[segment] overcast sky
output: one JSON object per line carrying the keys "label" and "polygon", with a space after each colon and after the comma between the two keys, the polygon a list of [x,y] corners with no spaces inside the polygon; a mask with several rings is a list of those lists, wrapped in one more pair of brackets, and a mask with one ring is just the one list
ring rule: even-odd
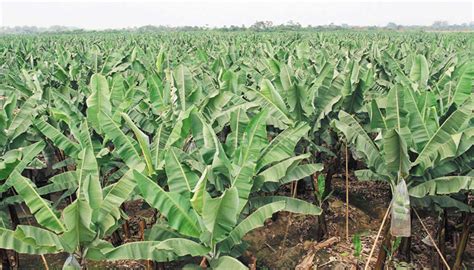
{"label": "overcast sky", "polygon": [[161,1],[153,2],[147,1],[121,2],[103,1],[99,2],[63,1],[47,2],[35,1],[25,2],[0,0],[0,21],[2,26],[38,26],[45,27],[53,25],[73,26],[89,29],[121,28],[148,25],[165,25],[176,26],[193,25],[202,26],[245,25],[249,26],[258,20],[271,20],[276,24],[285,23],[291,20],[296,21],[304,25],[323,25],[332,23],[339,24],[345,23],[351,25],[385,25],[389,22],[406,25],[430,25],[436,20],[444,20],[450,23],[464,23],[473,21],[474,6],[473,1],[455,2],[438,2],[374,1],[370,2],[352,1],[292,1],[269,1],[265,0],[249,1],[214,0],[202,1]]}

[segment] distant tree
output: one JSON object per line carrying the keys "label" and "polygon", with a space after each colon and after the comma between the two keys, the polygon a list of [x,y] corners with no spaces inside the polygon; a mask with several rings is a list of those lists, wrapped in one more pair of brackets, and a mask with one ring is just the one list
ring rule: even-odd
{"label": "distant tree", "polygon": [[436,21],[432,24],[432,28],[439,29],[447,28],[449,25],[450,24],[446,21],[444,21],[438,20],[440,21]]}
{"label": "distant tree", "polygon": [[250,28],[256,30],[267,30],[273,26],[273,22],[271,21],[258,21],[254,23]]}
{"label": "distant tree", "polygon": [[393,22],[389,22],[386,26],[387,29],[398,29],[398,25],[397,24]]}

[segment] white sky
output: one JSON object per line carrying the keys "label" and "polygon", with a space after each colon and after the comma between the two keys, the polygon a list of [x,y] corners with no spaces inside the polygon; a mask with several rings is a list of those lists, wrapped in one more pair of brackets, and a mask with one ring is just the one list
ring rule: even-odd
{"label": "white sky", "polygon": [[271,20],[276,24],[285,23],[291,20],[299,22],[303,25],[321,25],[333,23],[338,24],[346,23],[350,25],[385,25],[389,22],[407,25],[430,25],[436,20],[444,20],[450,23],[464,23],[474,21],[474,1],[463,1],[445,2],[417,0],[413,2],[403,1],[377,1],[365,2],[354,0],[337,1],[273,0],[240,1],[236,0],[178,1],[112,1],[56,1],[44,2],[40,0],[27,2],[6,0],[0,0],[0,26],[21,26],[25,25],[46,27],[53,25],[73,26],[89,29],[121,28],[148,25],[167,25],[174,26],[193,25],[202,26],[245,25],[249,26],[258,20]]}

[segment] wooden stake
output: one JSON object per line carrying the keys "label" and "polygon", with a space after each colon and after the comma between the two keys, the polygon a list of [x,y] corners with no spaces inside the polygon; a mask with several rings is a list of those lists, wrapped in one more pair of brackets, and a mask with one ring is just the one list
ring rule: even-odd
{"label": "wooden stake", "polygon": [[449,265],[445,259],[443,255],[439,249],[436,243],[427,229],[424,223],[423,222],[415,209],[416,208],[412,208],[414,212],[419,220],[423,228],[427,234],[430,240],[434,246],[442,260],[448,270],[450,270],[451,269]]}
{"label": "wooden stake", "polygon": [[44,255],[40,255],[44,266],[45,268],[45,270],[49,270],[49,267],[46,259]]}
{"label": "wooden stake", "polygon": [[347,143],[346,141],[345,148],[345,170],[346,184],[345,182],[346,188],[346,222],[345,226],[346,236],[346,241],[349,241],[349,181],[348,162],[348,150]]}
{"label": "wooden stake", "polygon": [[390,204],[386,211],[380,227],[378,231],[377,235],[372,247],[368,258],[366,264],[364,268],[364,270],[368,270],[369,268],[369,264],[372,257],[377,243],[387,218],[391,208],[392,204]]}

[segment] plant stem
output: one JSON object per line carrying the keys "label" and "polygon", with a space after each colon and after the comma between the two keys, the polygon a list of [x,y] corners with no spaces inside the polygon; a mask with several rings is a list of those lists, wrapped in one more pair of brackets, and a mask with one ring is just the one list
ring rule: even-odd
{"label": "plant stem", "polygon": [[[20,223],[20,221],[18,215],[18,214],[14,205],[8,205],[8,208],[10,216],[12,223],[12,227],[14,231]],[[13,255],[11,256],[9,264],[14,269],[18,269],[19,267],[19,254],[15,251],[12,252]]]}
{"label": "plant stem", "polygon": [[462,269],[462,265],[463,255],[464,254],[469,236],[469,231],[471,219],[471,214],[466,212],[463,224],[463,228],[460,241],[457,247],[456,253],[455,262],[453,266],[453,269],[458,270],[458,269]]}
{"label": "plant stem", "polygon": [[391,239],[390,230],[390,226],[388,223],[385,227],[384,232],[384,238],[380,247],[379,252],[376,263],[374,269],[380,270],[384,269],[387,253],[387,249],[390,248]]}
{"label": "plant stem", "polygon": [[0,269],[9,269],[11,268],[10,263],[8,256],[8,253],[6,249],[0,249],[0,261],[1,259],[0,267],[1,267]]}

